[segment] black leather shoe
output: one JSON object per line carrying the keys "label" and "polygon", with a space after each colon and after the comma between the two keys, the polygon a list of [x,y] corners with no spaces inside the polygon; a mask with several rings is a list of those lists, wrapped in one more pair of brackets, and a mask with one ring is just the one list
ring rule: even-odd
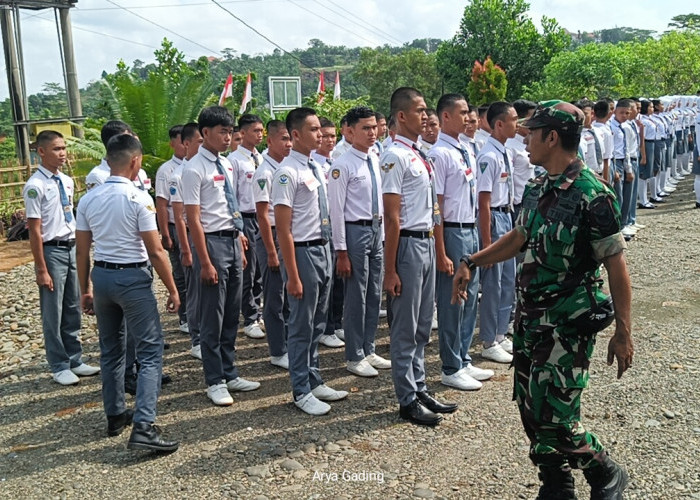
{"label": "black leather shoe", "polygon": [[421,404],[419,400],[417,399],[407,406],[400,406],[400,417],[419,425],[435,426],[442,420],[441,416],[434,413]]}
{"label": "black leather shoe", "polygon": [[177,450],[179,446],[179,441],[167,441],[162,438],[161,431],[155,424],[139,422],[134,422],[132,431],[127,446],[128,449],[135,450],[148,450],[160,452],[173,452]]}
{"label": "black leather shoe", "polygon": [[113,416],[107,416],[107,424],[108,422],[107,431],[109,436],[117,436],[121,434],[125,428],[127,426],[132,424],[133,417],[134,413],[133,410],[128,409],[121,414]]}
{"label": "black leather shoe", "polygon": [[161,385],[165,385],[171,383],[172,381],[171,375],[163,374],[161,378]]}
{"label": "black leather shoe", "polygon": [[666,203],[664,202],[666,201],[661,198],[650,198],[650,201],[656,204],[662,203]]}
{"label": "black leather shoe", "polygon": [[423,392],[417,392],[416,395],[419,401],[428,409],[434,413],[453,413],[458,409],[458,405],[454,403],[443,403],[434,398],[430,392],[425,391]]}

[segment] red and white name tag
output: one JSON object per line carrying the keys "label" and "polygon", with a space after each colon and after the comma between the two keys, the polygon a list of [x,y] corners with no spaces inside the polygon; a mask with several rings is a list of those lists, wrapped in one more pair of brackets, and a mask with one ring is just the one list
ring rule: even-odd
{"label": "red and white name tag", "polygon": [[225,178],[223,174],[216,174],[213,176],[214,186],[217,187],[223,187],[225,184]]}
{"label": "red and white name tag", "polygon": [[504,183],[507,182],[509,176],[507,172],[502,172],[500,175],[499,181],[500,183]]}
{"label": "red and white name tag", "polygon": [[147,178],[143,180],[143,184],[146,190],[150,189],[151,187],[151,180],[148,178]]}
{"label": "red and white name tag", "polygon": [[473,172],[471,168],[469,168],[464,170],[466,180],[469,182],[471,182],[474,178]]}
{"label": "red and white name tag", "polygon": [[309,190],[309,191],[313,191],[317,189],[320,185],[320,183],[316,178],[315,176],[311,176],[303,181],[303,182]]}

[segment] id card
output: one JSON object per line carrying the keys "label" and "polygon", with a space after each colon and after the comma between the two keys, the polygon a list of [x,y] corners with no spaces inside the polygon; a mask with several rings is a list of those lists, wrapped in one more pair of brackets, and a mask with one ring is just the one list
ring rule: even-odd
{"label": "id card", "polygon": [[506,183],[508,180],[509,176],[507,172],[503,172],[500,174],[499,183]]}
{"label": "id card", "polygon": [[315,176],[311,176],[303,181],[304,185],[310,190],[308,191],[313,191],[317,189],[320,185],[320,183],[316,178]]}
{"label": "id card", "polygon": [[223,174],[216,174],[213,176],[214,186],[217,187],[224,187],[225,183],[225,178]]}

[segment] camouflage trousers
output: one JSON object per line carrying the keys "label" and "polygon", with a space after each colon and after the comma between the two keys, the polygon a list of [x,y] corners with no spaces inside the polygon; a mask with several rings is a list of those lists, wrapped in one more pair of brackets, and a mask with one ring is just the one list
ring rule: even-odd
{"label": "camouflage trousers", "polygon": [[582,392],[588,381],[588,367],[595,342],[595,334],[582,335],[571,326],[533,325],[527,330],[521,323],[514,337],[514,399],[517,403],[524,429],[531,443],[529,457],[536,466],[584,469],[597,466],[605,456],[604,448],[596,436],[585,429],[580,421],[580,401]]}

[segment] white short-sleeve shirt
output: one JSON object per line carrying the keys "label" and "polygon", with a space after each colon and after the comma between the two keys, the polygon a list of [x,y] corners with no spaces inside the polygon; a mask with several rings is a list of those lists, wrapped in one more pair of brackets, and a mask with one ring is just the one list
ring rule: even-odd
{"label": "white short-sleeve shirt", "polygon": [[135,187],[133,183],[125,177],[110,176],[103,185],[93,188],[81,198],[78,206],[76,226],[77,230],[91,232],[95,247],[94,260],[122,264],[148,261],[148,254],[140,233],[157,230],[155,208],[152,198],[147,192]]}
{"label": "white short-sleeve shirt", "polygon": [[[200,147],[198,153],[188,161],[183,170],[182,179],[182,198],[185,205],[200,205],[200,222],[205,233],[226,230],[231,230],[235,228],[232,214],[228,205],[224,188],[227,176],[233,192],[235,189],[235,172],[228,159],[220,155],[215,155],[204,147]],[[216,163],[218,158],[224,170],[224,174],[219,173]]]}
{"label": "white short-sleeve shirt", "polygon": [[593,122],[593,128],[599,132],[599,137],[602,136],[604,141],[601,144],[603,155],[603,159],[612,159],[613,155],[613,139],[612,132],[608,124],[606,123],[595,121],[597,122]]}
{"label": "white short-sleeve shirt", "polygon": [[[474,223],[476,219],[477,200],[476,193],[476,157],[473,149],[463,146],[459,141],[440,131],[436,144],[430,149],[428,156],[433,159],[435,188],[437,195],[444,195],[442,219],[447,222]],[[468,164],[461,150],[466,152],[468,159]]]}
{"label": "white short-sleeve shirt", "polygon": [[170,192],[170,180],[175,168],[181,164],[183,160],[173,155],[171,159],[161,165],[157,171],[156,175],[155,192],[156,197],[164,199],[168,202],[167,206],[168,218],[169,223],[174,223],[174,219],[171,202],[172,202]]}
{"label": "white short-sleeve shirt", "polygon": [[[85,182],[88,191],[93,188],[103,184],[111,175],[111,170],[105,158],[103,158],[100,164],[93,168],[86,177]],[[132,182],[135,186],[146,191],[150,190],[151,186],[151,182],[146,173],[143,169],[140,169],[137,178]]]}
{"label": "white short-sleeve shirt", "polygon": [[257,150],[251,151],[240,145],[234,152],[230,153],[227,157],[233,168],[237,180],[236,189],[236,195],[240,211],[244,213],[255,213],[255,203],[253,197],[253,179],[256,168],[255,160],[260,165],[264,159]]}
{"label": "white short-sleeve shirt", "polygon": [[275,227],[274,207],[270,200],[271,191],[274,174],[280,167],[280,163],[277,162],[267,154],[263,154],[263,161],[256,171],[253,177],[253,198],[255,203],[268,203],[268,216],[271,226]]}
{"label": "white short-sleeve shirt", "polygon": [[535,177],[535,166],[531,164],[529,154],[526,150],[526,146],[524,142],[525,137],[517,133],[514,138],[507,139],[505,145],[511,152],[513,160],[512,166],[513,188],[514,189],[513,198],[516,205],[521,203],[525,187],[529,180]]}
{"label": "white short-sleeve shirt", "polygon": [[23,194],[27,219],[41,219],[42,241],[61,240],[68,240],[74,238],[75,224],[75,217],[70,222],[66,221],[65,209],[73,211],[74,189],[73,179],[59,171],[55,174],[60,178],[70,205],[64,209],[61,199],[58,181],[53,178],[54,174],[44,167],[40,165],[35,173],[29,178],[24,187]]}
{"label": "white short-sleeve shirt", "polygon": [[506,166],[504,155],[508,155],[508,159],[512,170],[513,160],[511,154],[505,147],[505,146],[492,137],[489,137],[484,146],[480,151],[477,160],[479,171],[477,182],[477,192],[491,192],[490,207],[500,207],[509,205],[512,182],[512,173]]}
{"label": "white short-sleeve shirt", "polygon": [[433,217],[434,209],[432,197],[432,182],[431,175],[422,159],[413,148],[419,146],[405,137],[396,135],[390,146],[383,152],[380,162],[382,173],[382,189],[384,194],[401,194],[400,215],[400,229],[416,231],[428,231],[432,229],[434,224]]}
{"label": "white short-sleeve shirt", "polygon": [[[273,176],[271,191],[270,195],[273,206],[282,205],[291,207],[292,211],[291,231],[295,242],[301,242],[321,239],[321,218],[319,200],[320,193],[319,188],[321,184],[315,176],[308,164],[313,159],[293,150],[283,161]],[[314,162],[320,174],[322,168]]]}

